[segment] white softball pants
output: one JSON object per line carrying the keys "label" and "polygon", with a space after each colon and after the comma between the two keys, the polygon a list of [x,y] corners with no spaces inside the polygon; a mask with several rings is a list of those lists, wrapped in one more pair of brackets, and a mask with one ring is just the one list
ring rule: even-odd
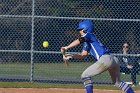
{"label": "white softball pants", "polygon": [[97,62],[90,66],[82,73],[81,78],[91,77],[99,74],[103,72],[108,70],[110,75],[111,75],[112,80],[114,84],[116,83],[120,83],[120,68],[118,59],[114,56],[112,55],[104,55],[102,56],[101,56],[99,60]]}

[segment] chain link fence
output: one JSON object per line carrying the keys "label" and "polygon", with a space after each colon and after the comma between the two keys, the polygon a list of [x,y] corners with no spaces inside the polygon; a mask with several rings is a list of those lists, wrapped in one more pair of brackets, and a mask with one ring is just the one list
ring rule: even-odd
{"label": "chain link fence", "polygon": [[[110,49],[113,54],[118,54],[122,47],[122,42],[126,41],[132,44],[130,49],[136,51],[138,55],[132,55],[139,58],[140,50],[140,19],[139,12],[140,0],[131,0],[129,1],[125,0],[117,1],[112,1],[108,2],[104,0],[97,1],[93,0],[84,0],[80,1],[72,0],[2,0],[0,4],[1,8],[0,9],[0,80],[5,81],[11,80],[20,81],[37,81],[57,83],[81,83],[80,76],[83,71],[96,60],[89,55],[85,60],[70,60],[70,66],[66,67],[63,62],[62,55],[60,52],[60,48],[67,45],[74,40],[78,38],[79,34],[75,31],[80,21],[86,19],[92,19],[95,23],[95,35]],[[94,77],[94,82],[102,84],[107,83],[111,83],[111,79],[107,73]],[[130,74],[122,75],[122,80],[127,81],[131,81]],[[70,50],[69,52],[81,52],[82,45]],[[42,47],[42,43],[46,40],[49,41],[49,48],[46,49]],[[137,75],[137,81],[140,81],[139,75]],[[137,62],[139,60],[132,60]],[[116,56],[121,56],[120,54]]]}

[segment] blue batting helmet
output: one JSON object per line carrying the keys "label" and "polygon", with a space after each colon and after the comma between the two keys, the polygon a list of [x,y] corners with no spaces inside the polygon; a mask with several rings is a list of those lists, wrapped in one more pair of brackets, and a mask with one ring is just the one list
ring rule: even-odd
{"label": "blue batting helmet", "polygon": [[85,20],[79,23],[78,31],[83,30],[86,32],[93,33],[94,29],[94,24],[93,26],[94,23],[90,20]]}

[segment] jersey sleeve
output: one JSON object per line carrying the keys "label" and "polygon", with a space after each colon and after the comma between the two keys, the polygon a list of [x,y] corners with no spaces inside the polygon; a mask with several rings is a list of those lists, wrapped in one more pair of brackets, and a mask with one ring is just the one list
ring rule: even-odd
{"label": "jersey sleeve", "polygon": [[85,50],[83,51],[88,51],[89,53],[89,48],[90,50],[88,43],[86,42],[84,42],[84,45],[82,51]]}
{"label": "jersey sleeve", "polygon": [[86,37],[81,37],[79,38],[78,38],[81,44],[82,43],[87,42],[88,41]]}
{"label": "jersey sleeve", "polygon": [[79,38],[78,38],[80,42],[80,43],[89,42],[91,39],[91,35],[88,33],[86,33],[86,34],[82,36]]}
{"label": "jersey sleeve", "polygon": [[86,41],[90,43],[94,42],[95,40],[96,42],[96,39],[94,35],[95,34],[87,33],[81,37],[87,38],[86,39]]}

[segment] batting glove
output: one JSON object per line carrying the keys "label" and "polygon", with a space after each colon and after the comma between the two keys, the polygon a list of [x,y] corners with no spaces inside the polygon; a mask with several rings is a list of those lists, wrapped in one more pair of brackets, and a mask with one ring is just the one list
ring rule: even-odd
{"label": "batting glove", "polygon": [[65,47],[61,47],[61,53],[64,54],[66,54],[64,53],[68,50],[67,46]]}
{"label": "batting glove", "polygon": [[68,60],[72,58],[73,58],[73,54],[66,54],[64,55],[63,56],[63,60]]}

